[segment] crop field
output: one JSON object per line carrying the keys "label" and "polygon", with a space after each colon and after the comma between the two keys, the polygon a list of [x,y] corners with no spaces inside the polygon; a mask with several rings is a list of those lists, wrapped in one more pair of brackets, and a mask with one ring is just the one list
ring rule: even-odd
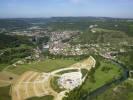
{"label": "crop field", "polygon": [[32,71],[44,72],[48,72],[58,69],[68,67],[73,64],[77,62],[78,61],[76,61],[73,59],[46,59],[46,60],[38,62],[33,62],[30,64],[19,65],[15,67],[14,66],[10,66],[7,70],[6,68],[6,71],[12,72],[16,74],[20,74],[19,75],[27,71],[33,70]]}

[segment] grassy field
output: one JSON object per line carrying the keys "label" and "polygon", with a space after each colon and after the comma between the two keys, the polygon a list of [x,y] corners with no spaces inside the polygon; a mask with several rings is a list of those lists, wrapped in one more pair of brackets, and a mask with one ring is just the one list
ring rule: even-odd
{"label": "grassy field", "polygon": [[53,96],[49,95],[42,97],[33,97],[29,99],[26,100],[53,100]]}
{"label": "grassy field", "polygon": [[46,59],[46,60],[38,62],[33,62],[30,64],[19,65],[15,67],[14,66],[10,66],[7,70],[7,71],[12,72],[16,74],[21,74],[27,71],[31,71],[29,70],[43,72],[48,72],[58,69],[66,67],[68,67],[73,64],[77,62],[76,61],[72,59]]}
{"label": "grassy field", "polygon": [[7,68],[8,64],[0,64],[0,71],[2,71],[6,66]]}
{"label": "grassy field", "polygon": [[6,87],[0,87],[0,100],[11,100],[11,96],[9,96],[10,86]]}
{"label": "grassy field", "polygon": [[[115,65],[108,62],[106,62],[102,61],[100,67],[97,69],[96,70],[94,74],[94,78],[95,82],[91,82],[89,78],[88,78],[83,86],[83,89],[87,91],[89,90],[90,91],[96,90],[95,89],[100,87],[106,83],[110,81],[116,77],[118,77],[120,73],[120,68]],[[104,67],[110,67],[110,70],[109,68],[108,72],[102,70],[103,68]]]}

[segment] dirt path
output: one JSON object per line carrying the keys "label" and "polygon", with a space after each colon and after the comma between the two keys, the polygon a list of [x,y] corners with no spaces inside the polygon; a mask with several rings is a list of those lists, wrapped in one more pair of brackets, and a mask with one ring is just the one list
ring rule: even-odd
{"label": "dirt path", "polygon": [[[54,100],[62,100],[62,99],[65,95],[66,92],[70,92],[67,90],[63,91],[59,93],[58,93],[52,89],[51,84],[50,85],[51,79],[55,76],[59,76],[59,77],[62,75],[57,75],[56,73],[63,71],[69,70],[76,69],[80,71],[81,68],[85,68],[85,69],[89,70],[93,67],[95,67],[95,63],[96,63],[95,59],[93,57],[89,57],[89,58],[85,60],[78,63],[74,64],[68,68],[64,68],[53,71],[49,73],[40,73],[32,71],[29,71],[25,73],[17,80],[13,83],[12,88],[11,94],[12,96],[12,100],[24,100],[31,97],[35,96],[39,97],[47,95],[52,95],[54,96]],[[86,79],[84,78],[83,77],[82,82]]]}

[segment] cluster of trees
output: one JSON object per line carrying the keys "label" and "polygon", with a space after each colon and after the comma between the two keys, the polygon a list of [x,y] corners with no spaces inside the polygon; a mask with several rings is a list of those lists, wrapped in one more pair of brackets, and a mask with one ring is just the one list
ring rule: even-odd
{"label": "cluster of trees", "polygon": [[49,51],[46,51],[43,53],[45,58],[46,57],[47,57],[51,59],[59,59],[57,58],[62,59],[73,59],[77,61],[79,61],[87,58],[91,55],[74,55],[76,56],[70,55],[67,56],[63,55],[58,55],[50,54]]}
{"label": "cluster of trees", "polygon": [[25,57],[30,56],[32,55],[33,51],[32,52],[32,47],[24,45],[21,45],[21,46],[14,48],[8,48],[3,50],[3,48],[0,52],[0,63],[7,63],[5,64],[9,63],[9,64],[13,63],[18,60]]}
{"label": "cluster of trees", "polygon": [[18,47],[23,44],[24,44],[28,45],[33,46],[32,42],[28,40],[30,39],[29,38],[25,36],[14,36],[2,34],[0,34],[0,49],[11,48]]}
{"label": "cluster of trees", "polygon": [[119,54],[118,56],[118,60],[122,61],[128,68],[128,69],[133,70],[133,50],[131,50],[131,51]]}
{"label": "cluster of trees", "polygon": [[13,30],[20,29],[24,29],[30,26],[31,26],[31,24],[27,22],[23,19],[0,19],[0,28],[3,28],[7,30]]}
{"label": "cluster of trees", "polygon": [[34,47],[34,44],[30,41],[28,37],[24,36],[15,36],[14,34],[14,36],[2,34],[0,34],[0,63],[3,63],[10,64],[20,59],[31,55],[33,52],[32,48]]}

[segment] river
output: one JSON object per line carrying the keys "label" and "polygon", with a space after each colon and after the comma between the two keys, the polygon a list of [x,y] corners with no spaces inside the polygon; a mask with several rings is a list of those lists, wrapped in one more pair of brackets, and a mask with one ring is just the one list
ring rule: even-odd
{"label": "river", "polygon": [[107,59],[109,60],[114,64],[121,68],[123,71],[122,75],[120,75],[122,76],[117,79],[113,80],[110,82],[106,84],[105,84],[102,86],[93,91],[88,93],[87,95],[83,96],[81,100],[92,100],[90,98],[97,96],[101,94],[107,90],[107,89],[111,88],[112,84],[113,84],[117,85],[121,83],[127,79],[128,79],[129,75],[129,71],[126,66],[121,63],[120,61],[116,61],[111,59]]}

